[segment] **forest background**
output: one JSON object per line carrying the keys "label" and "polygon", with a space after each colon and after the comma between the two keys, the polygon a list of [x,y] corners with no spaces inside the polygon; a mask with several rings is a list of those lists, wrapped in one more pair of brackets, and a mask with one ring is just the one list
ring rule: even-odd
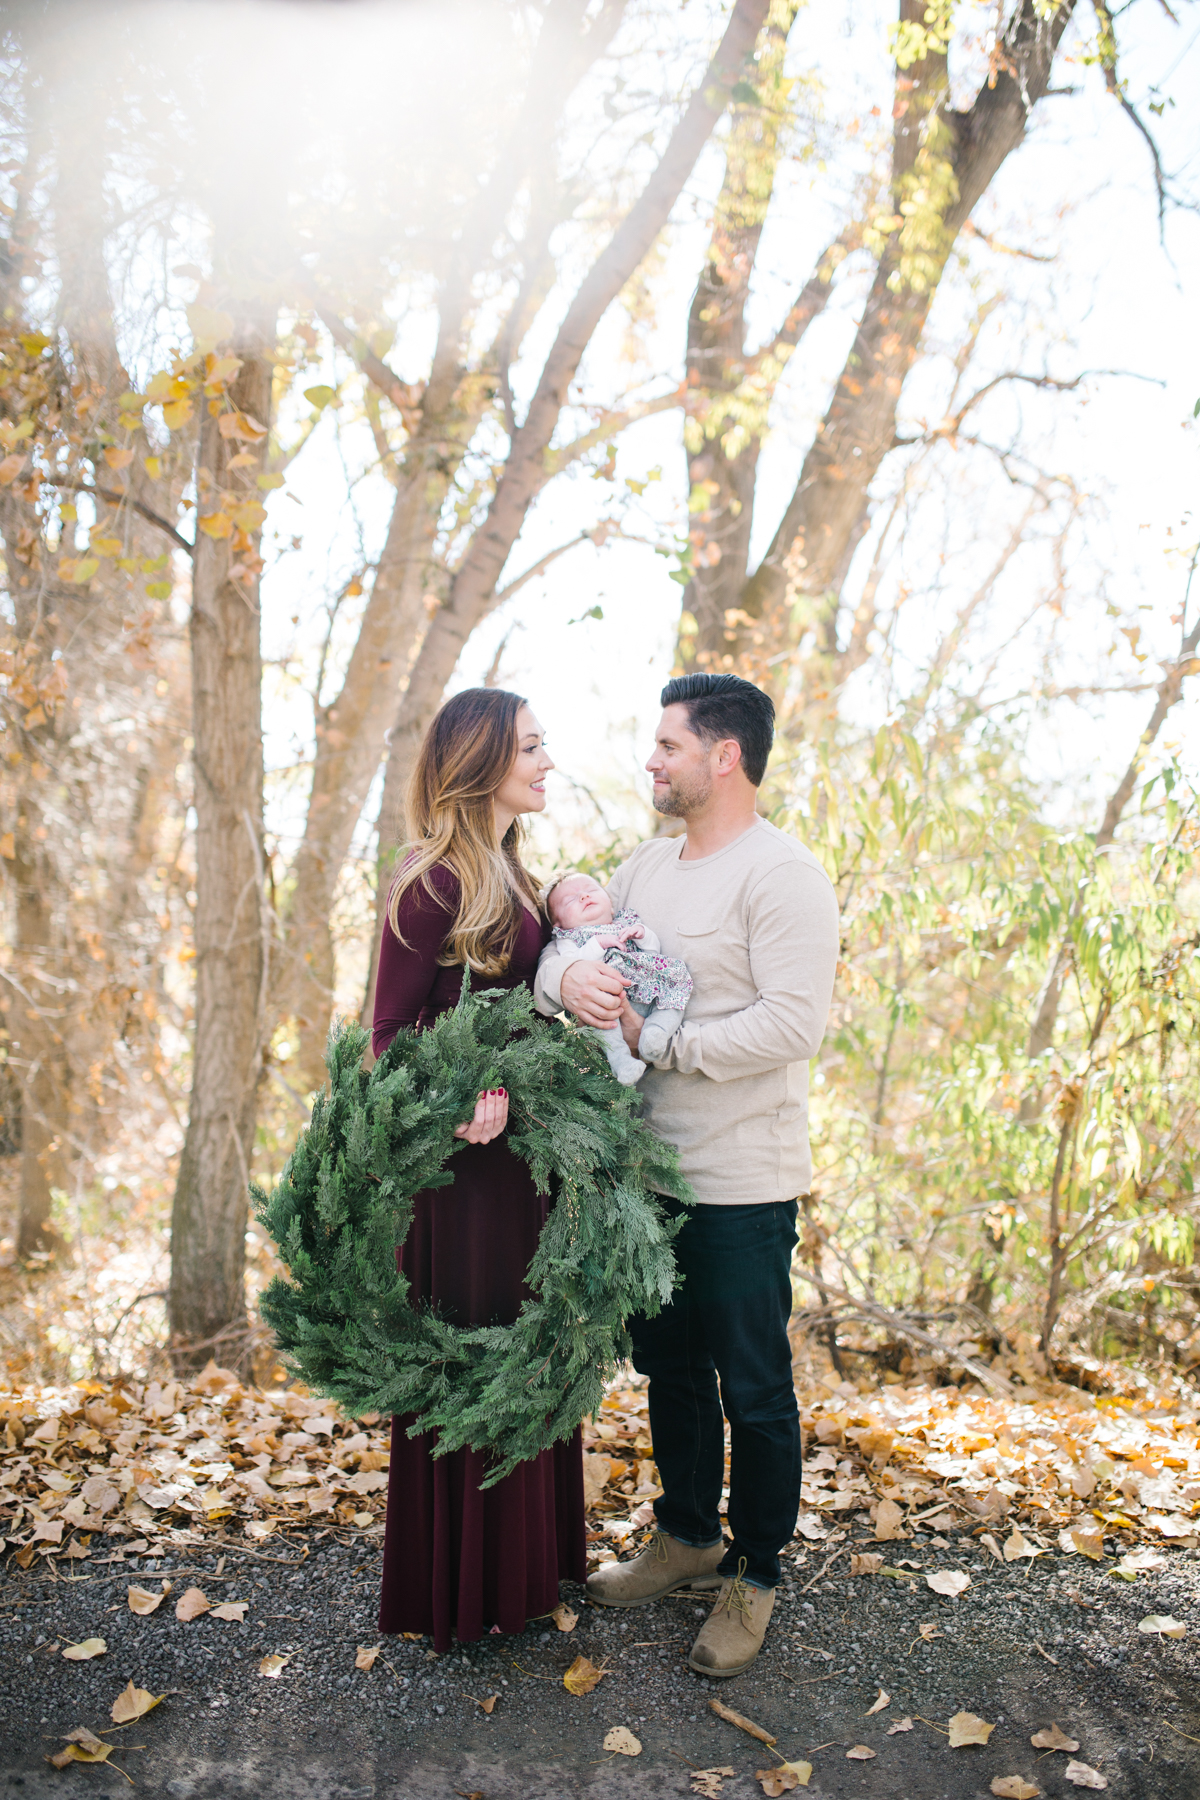
{"label": "forest background", "polygon": [[275,1362],[251,1303],[272,1262],[245,1205],[249,1177],[272,1183],[304,1118],[333,1014],[369,1012],[374,948],[414,743],[445,692],[485,680],[529,695],[559,763],[531,860],[607,868],[659,822],[642,771],[662,680],[674,668],[734,668],[771,688],[781,723],[762,808],[823,858],[843,904],[843,966],[813,1089],[814,1182],[796,1274],[805,1321],[843,1361],[838,1326],[874,1327],[880,1357],[939,1341],[1058,1364],[1133,1350],[1186,1371],[1200,1359],[1200,1287],[1193,1270],[1198,1132],[1197,641],[1196,123],[1200,13],[1143,0],[1116,10],[1064,0],[878,5],[638,0],[120,4],[10,6],[0,46],[0,522],[3,1205],[0,1336],[11,1376],[37,1380]]}

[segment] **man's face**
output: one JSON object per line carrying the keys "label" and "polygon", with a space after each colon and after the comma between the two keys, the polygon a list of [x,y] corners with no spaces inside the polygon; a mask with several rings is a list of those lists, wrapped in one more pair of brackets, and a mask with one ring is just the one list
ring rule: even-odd
{"label": "man's face", "polygon": [[706,747],[689,725],[687,707],[675,703],[664,710],[657,728],[654,752],[645,765],[653,778],[653,804],[655,809],[666,816],[687,818],[699,810],[710,798],[714,784],[711,763],[714,746]]}

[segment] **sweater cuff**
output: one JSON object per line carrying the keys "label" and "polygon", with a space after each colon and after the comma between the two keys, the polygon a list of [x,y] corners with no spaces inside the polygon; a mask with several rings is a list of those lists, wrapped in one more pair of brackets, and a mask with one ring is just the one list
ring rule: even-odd
{"label": "sweater cuff", "polygon": [[563,1010],[561,991],[562,976],[571,965],[580,960],[588,960],[582,948],[574,945],[568,945],[561,949],[552,947],[539,966],[535,982],[535,1005],[538,1011],[551,1016]]}

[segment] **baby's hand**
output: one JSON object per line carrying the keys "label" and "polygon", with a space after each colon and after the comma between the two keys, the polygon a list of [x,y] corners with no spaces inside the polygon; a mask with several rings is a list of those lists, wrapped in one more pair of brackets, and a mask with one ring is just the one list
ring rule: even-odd
{"label": "baby's hand", "polygon": [[643,936],[643,928],[639,925],[624,926],[619,932],[600,936],[595,940],[602,949],[622,949],[631,938],[636,939]]}

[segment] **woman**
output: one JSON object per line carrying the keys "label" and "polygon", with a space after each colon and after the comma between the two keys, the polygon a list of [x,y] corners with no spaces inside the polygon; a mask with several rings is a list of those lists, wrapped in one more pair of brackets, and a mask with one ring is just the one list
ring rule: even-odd
{"label": "woman", "polygon": [[[420,1029],[458,1001],[465,966],[475,987],[531,985],[549,930],[520,857],[521,815],[545,809],[544,776],[553,768],[537,718],[519,696],[492,688],[460,692],[440,709],[423,742],[408,794],[411,849],[391,889],[377,977],[372,1047],[378,1057],[401,1028]],[[433,1459],[431,1438],[407,1436],[411,1416],[393,1420],[380,1623],[381,1631],[432,1633],[438,1653],[494,1629],[513,1634],[558,1605],[560,1578],[585,1579],[585,1545],[581,1450],[578,1433],[481,1493],[487,1460],[470,1449]],[[508,1096],[501,1090],[479,1094],[473,1119],[456,1130],[467,1143],[449,1162],[454,1185],[420,1194],[400,1260],[415,1301],[429,1303],[456,1324],[512,1323],[528,1293],[523,1280],[548,1212],[548,1200],[536,1193],[528,1170],[504,1142]]]}

